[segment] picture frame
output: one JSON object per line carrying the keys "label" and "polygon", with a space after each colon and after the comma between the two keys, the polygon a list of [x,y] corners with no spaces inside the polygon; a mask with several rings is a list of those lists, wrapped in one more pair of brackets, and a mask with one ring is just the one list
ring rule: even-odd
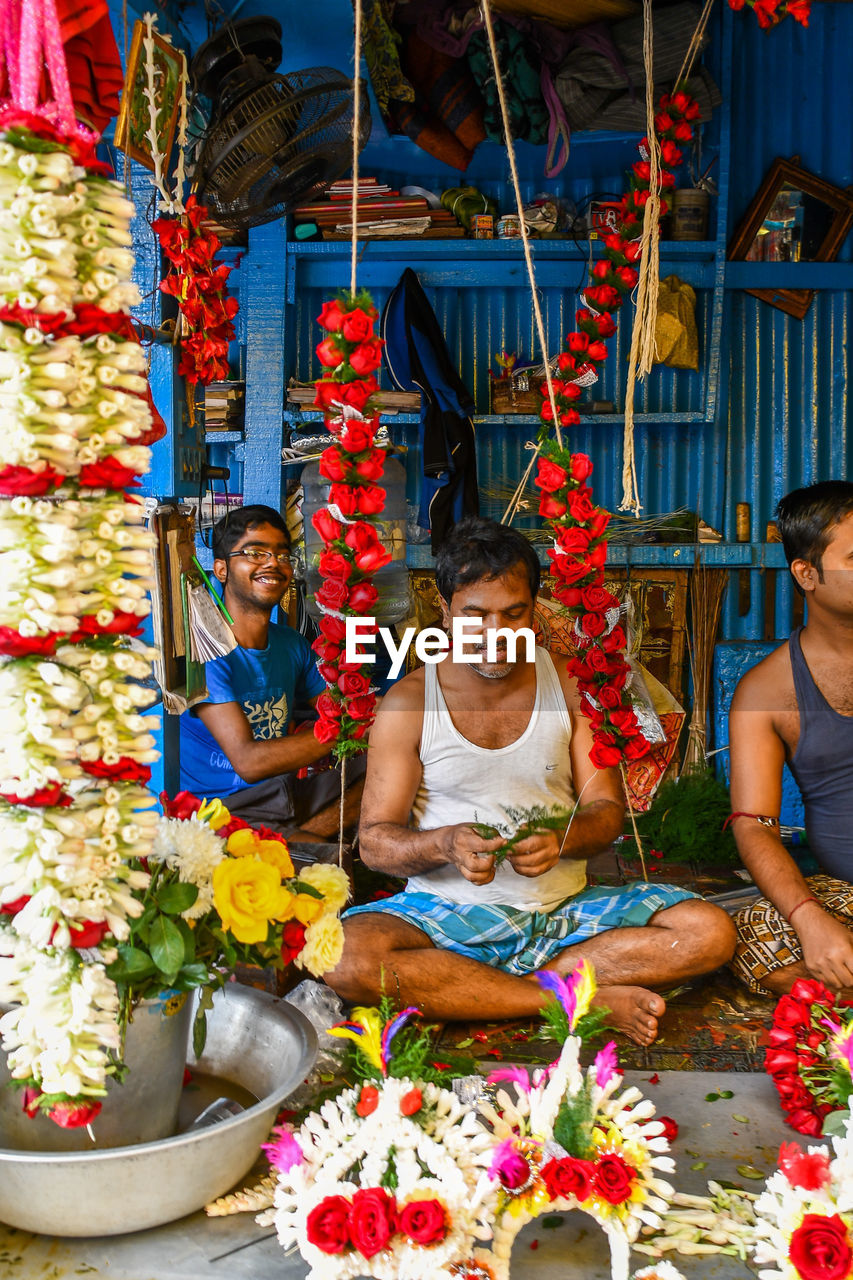
{"label": "picture frame", "polygon": [[[144,21],[137,21],[134,26],[115,134],[115,146],[128,156],[153,172],[155,168],[150,139],[145,136],[150,127],[149,105],[144,93],[147,86],[144,41],[148,35]],[[151,37],[154,43],[154,76],[158,102],[157,129],[159,151],[167,162],[172,150],[179,110],[181,79],[185,64],[184,53],[153,31]]]}
{"label": "picture frame", "polygon": [[[802,168],[797,155],[789,159],[777,158],[767,172],[730,241],[727,256],[729,261],[829,262],[835,259],[853,223],[853,191],[841,189]],[[814,297],[814,289],[748,289],[744,291],[800,319],[804,318]]]}

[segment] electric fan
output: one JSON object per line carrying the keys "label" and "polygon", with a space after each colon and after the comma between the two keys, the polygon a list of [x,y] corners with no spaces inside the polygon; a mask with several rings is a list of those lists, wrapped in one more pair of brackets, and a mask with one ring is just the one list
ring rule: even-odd
{"label": "electric fan", "polygon": [[[353,82],[338,70],[322,67],[281,74],[274,73],[282,57],[281,26],[273,17],[256,17],[233,22],[205,42],[196,53],[191,68],[195,88],[215,103],[196,169],[199,197],[222,225],[244,228],[268,222],[318,195],[351,166],[353,130]],[[365,145],[370,133],[370,109],[365,91],[358,126],[359,150]]]}

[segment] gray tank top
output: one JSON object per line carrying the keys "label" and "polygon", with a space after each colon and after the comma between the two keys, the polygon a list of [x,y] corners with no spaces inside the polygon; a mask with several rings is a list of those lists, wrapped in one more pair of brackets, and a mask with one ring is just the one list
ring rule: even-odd
{"label": "gray tank top", "polygon": [[853,716],[842,715],[831,707],[815,683],[801,649],[799,628],[790,635],[789,646],[795,691],[800,718],[800,733],[797,748],[789,766],[803,796],[806,828],[809,845],[821,868],[829,874],[849,882],[853,881]]}

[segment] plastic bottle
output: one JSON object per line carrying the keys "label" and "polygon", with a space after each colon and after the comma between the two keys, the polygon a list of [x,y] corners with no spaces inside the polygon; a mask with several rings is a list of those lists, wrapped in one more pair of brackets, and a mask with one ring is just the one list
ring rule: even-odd
{"label": "plastic bottle", "polygon": [[[381,624],[396,622],[408,616],[410,610],[408,575],[406,564],[406,526],[407,516],[405,468],[392,455],[385,459],[384,475],[378,482],[386,491],[386,505],[377,523],[377,532],[385,547],[392,552],[392,560],[372,576],[379,595],[371,614]],[[320,475],[318,461],[304,467],[301,478],[304,492],[303,511],[307,573],[306,605],[309,613],[316,618],[322,614],[314,600],[314,594],[321,584],[321,578],[317,565],[324,548],[323,542],[312,524],[312,515],[328,504],[330,483]]]}

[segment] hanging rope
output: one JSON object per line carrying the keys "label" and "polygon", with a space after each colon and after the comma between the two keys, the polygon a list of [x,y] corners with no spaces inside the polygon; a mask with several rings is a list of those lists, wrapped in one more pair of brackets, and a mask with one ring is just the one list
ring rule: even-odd
{"label": "hanging rope", "polygon": [[[552,380],[545,328],[537,290],[530,241],[525,221],[517,166],[502,75],[498,60],[498,56],[489,0],[481,0],[481,7],[495,78],[516,204],[538,338],[543,357],[546,382],[558,444],[562,447],[559,415]],[[523,488],[542,446],[537,444],[527,472],[500,523],[510,523],[517,508]]]}
{"label": "hanging rope", "polygon": [[714,0],[705,0],[705,4],[687,50],[684,60],[675,83],[677,88],[689,77],[696,59],[702,47],[707,26]]}
{"label": "hanging rope", "polygon": [[644,30],[643,53],[646,84],[645,103],[650,188],[644,211],[635,313],[630,348],[626,394],[623,441],[623,494],[619,509],[632,512],[638,518],[642,509],[638,492],[634,438],[634,400],[637,377],[644,378],[651,370],[655,355],[655,329],[658,305],[659,271],[660,147],[656,134],[653,71],[653,29],[651,0],[643,0]]}
{"label": "hanging rope", "polygon": [[354,57],[354,92],[353,157],[352,161],[351,242],[351,267],[350,290],[352,297],[356,295],[357,253],[358,231],[357,220],[359,165],[359,142],[361,99],[361,86],[360,65],[362,42],[362,0],[355,0]]}

